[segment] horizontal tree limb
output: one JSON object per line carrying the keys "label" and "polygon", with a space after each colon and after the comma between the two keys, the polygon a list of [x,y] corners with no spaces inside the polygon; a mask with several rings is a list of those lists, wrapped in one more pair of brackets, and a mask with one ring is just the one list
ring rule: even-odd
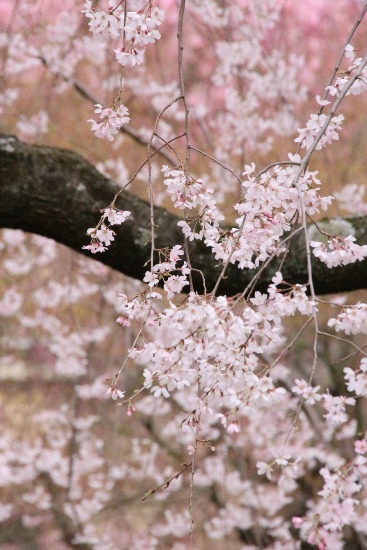
{"label": "horizontal tree limb", "polygon": [[[48,237],[76,251],[87,255],[131,277],[142,280],[148,268],[146,264],[150,258],[150,208],[147,202],[123,190],[116,202],[116,208],[131,211],[132,215],[120,226],[113,226],[117,236],[108,251],[94,255],[81,248],[90,242],[86,232],[89,227],[95,227],[100,218],[101,210],[109,205],[120,188],[112,181],[100,174],[90,163],[74,152],[53,147],[33,146],[20,141],[12,135],[0,134],[0,227],[19,229]],[[313,278],[316,294],[338,293],[367,287],[367,259],[347,266],[329,269],[314,257],[313,261]],[[289,251],[282,267],[283,278],[291,283],[307,284],[308,280],[304,238],[301,232],[292,238]],[[157,248],[172,247],[177,244],[183,244],[183,235],[181,229],[177,227],[178,217],[159,207],[155,207],[155,244]],[[199,242],[190,243],[190,256],[193,268],[202,272],[209,292],[213,289],[221,269],[209,249]],[[243,291],[255,276],[256,270],[240,270],[234,266],[229,266],[225,277],[221,283],[219,293],[230,296]],[[346,218],[353,226],[358,244],[367,244],[367,217]],[[279,269],[280,259],[275,258],[261,274],[255,288],[265,291],[273,275]],[[195,290],[203,292],[202,274],[194,270],[193,277]]]}

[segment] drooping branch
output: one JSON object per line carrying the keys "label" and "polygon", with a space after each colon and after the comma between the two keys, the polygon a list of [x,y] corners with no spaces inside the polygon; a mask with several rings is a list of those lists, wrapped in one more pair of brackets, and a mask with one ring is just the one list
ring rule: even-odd
{"label": "drooping branch", "polygon": [[[52,147],[32,146],[18,140],[12,136],[0,134],[0,227],[19,229],[49,237],[80,253],[93,256],[81,248],[90,241],[85,230],[96,225],[100,218],[100,210],[109,205],[119,188],[116,184],[99,173],[90,163],[74,152]],[[107,252],[92,257],[131,277],[142,280],[147,269],[145,265],[150,256],[150,217],[149,204],[128,192],[122,191],[116,203],[117,208],[132,211],[132,216],[121,226],[116,226],[116,239]],[[313,262],[314,283],[316,294],[336,293],[367,287],[367,260],[343,267],[329,269],[315,258]],[[155,244],[157,248],[169,247],[183,243],[183,235],[177,224],[179,218],[157,206],[155,210]],[[307,283],[306,257],[303,237],[300,233],[292,239],[290,249],[282,269],[283,277],[291,283]],[[220,272],[220,268],[209,250],[201,243],[195,242],[190,244],[190,251],[193,267],[203,272],[208,292],[213,288]],[[243,291],[256,273],[252,270],[241,270],[231,266],[219,289],[221,294],[232,295]],[[367,244],[367,217],[347,218],[353,226],[358,244]],[[279,265],[279,259],[275,259],[260,276],[256,288],[262,290],[266,288]],[[202,275],[194,271],[194,286],[199,292],[203,292]]]}

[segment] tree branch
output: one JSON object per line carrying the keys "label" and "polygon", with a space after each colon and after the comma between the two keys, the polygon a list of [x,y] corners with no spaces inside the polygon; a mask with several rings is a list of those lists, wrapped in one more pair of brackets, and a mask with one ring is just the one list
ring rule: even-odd
{"label": "tree branch", "polygon": [[[29,145],[9,135],[0,134],[0,227],[19,229],[49,237],[80,253],[92,256],[88,251],[82,250],[82,246],[90,242],[86,232],[89,227],[95,227],[100,218],[100,210],[109,205],[119,188],[116,184],[99,173],[90,163],[74,152],[51,147]],[[150,258],[150,212],[148,203],[123,190],[116,202],[116,208],[132,211],[132,216],[121,226],[116,227],[116,239],[107,252],[92,257],[131,277],[142,280],[147,269],[145,265]],[[367,260],[343,267],[329,269],[314,257],[312,266],[314,286],[317,294],[337,293],[367,287]],[[307,267],[304,240],[301,231],[292,240],[289,253],[282,267],[283,278],[291,283],[307,283]],[[158,249],[184,243],[183,234],[176,224],[180,219],[161,208],[155,207],[155,245]],[[203,272],[208,292],[213,289],[221,268],[214,259],[210,251],[201,242],[190,243],[190,255],[194,268]],[[218,293],[232,295],[243,291],[255,274],[255,270],[240,270],[230,265],[226,277],[221,283]],[[347,219],[353,226],[358,244],[367,244],[367,217],[356,217]],[[261,274],[255,289],[266,290],[272,276],[279,266],[280,260],[275,258]],[[194,288],[199,292],[203,291],[202,276],[194,270],[193,275]]]}

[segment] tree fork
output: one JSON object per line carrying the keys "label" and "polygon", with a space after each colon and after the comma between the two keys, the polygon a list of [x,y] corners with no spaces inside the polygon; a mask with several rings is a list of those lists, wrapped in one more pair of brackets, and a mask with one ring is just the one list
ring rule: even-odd
{"label": "tree fork", "polygon": [[[115,240],[106,252],[94,255],[81,248],[91,240],[86,234],[88,227],[95,227],[101,216],[101,210],[109,205],[120,188],[111,180],[102,175],[86,160],[74,152],[54,147],[36,146],[19,141],[15,136],[0,133],[0,227],[17,229],[45,236],[65,245],[131,277],[142,280],[147,269],[146,264],[150,258],[150,212],[148,203],[126,191],[121,191],[115,204],[117,208],[131,211],[132,215],[120,226],[112,227],[116,233]],[[367,259],[346,266],[330,269],[313,257],[313,278],[315,290],[318,295],[367,288]],[[201,271],[205,279],[206,288],[209,293],[214,287],[221,269],[209,249],[199,242],[190,243],[190,256],[192,263],[194,288],[200,293],[204,291]],[[292,238],[287,256],[281,268],[284,279],[291,283],[306,284],[308,279],[304,239],[301,232]],[[177,244],[183,244],[183,233],[176,223],[181,219],[162,208],[155,207],[156,248],[172,247]],[[242,270],[230,265],[217,293],[229,296],[242,292],[256,274],[256,270]],[[346,218],[353,226],[358,245],[367,244],[367,216]],[[275,258],[261,273],[255,287],[258,290],[265,291],[280,264],[280,258]]]}

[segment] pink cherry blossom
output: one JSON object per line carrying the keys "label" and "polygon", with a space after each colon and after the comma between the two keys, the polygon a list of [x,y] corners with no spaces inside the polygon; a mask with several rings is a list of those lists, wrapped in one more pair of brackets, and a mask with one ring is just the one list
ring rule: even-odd
{"label": "pink cherry blossom", "polygon": [[125,392],[124,392],[120,390],[114,385],[113,385],[106,391],[107,395],[110,395],[113,400],[118,400],[116,399],[121,398],[121,400],[124,396]]}

